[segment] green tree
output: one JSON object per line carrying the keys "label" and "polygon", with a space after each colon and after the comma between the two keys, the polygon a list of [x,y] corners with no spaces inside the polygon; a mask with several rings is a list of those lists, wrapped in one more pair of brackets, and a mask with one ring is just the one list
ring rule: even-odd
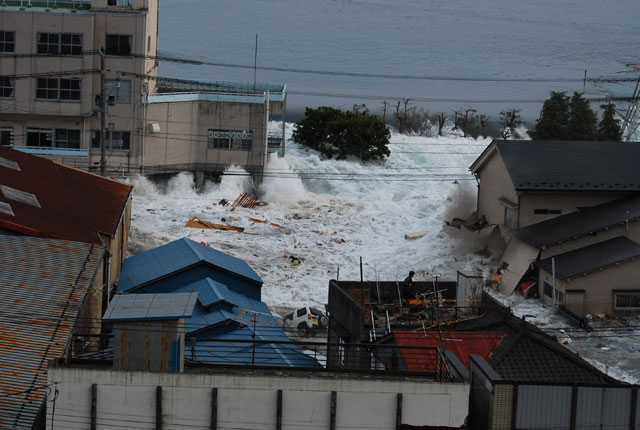
{"label": "green tree", "polygon": [[376,116],[369,114],[367,110],[343,111],[329,107],[320,107],[316,109],[306,108],[305,113],[305,118],[297,123],[293,135],[293,140],[318,151],[331,158],[343,159],[350,155],[356,156],[364,161],[377,160],[383,159],[391,153],[388,148],[390,133],[384,121]]}
{"label": "green tree", "polygon": [[567,138],[567,126],[569,119],[569,97],[563,92],[558,92],[552,91],[550,97],[543,104],[540,116],[536,121],[535,129],[529,132],[532,139],[539,140],[562,140]]}
{"label": "green tree", "polygon": [[622,140],[622,131],[619,124],[620,120],[614,117],[616,113],[615,104],[608,104],[599,106],[603,109],[602,119],[599,124],[598,131],[598,139],[604,141],[615,141],[617,142]]}
{"label": "green tree", "polygon": [[567,131],[566,140],[583,140],[590,141],[598,139],[597,125],[598,124],[596,115],[590,106],[588,101],[584,99],[582,93],[574,92],[569,104],[569,120],[567,126]]}

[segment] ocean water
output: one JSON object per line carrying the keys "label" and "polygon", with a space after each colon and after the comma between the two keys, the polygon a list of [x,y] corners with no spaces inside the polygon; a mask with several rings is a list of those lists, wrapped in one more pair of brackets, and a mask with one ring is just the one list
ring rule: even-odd
{"label": "ocean water", "polygon": [[[288,110],[293,116],[304,106],[330,105],[349,109],[355,103],[366,103],[372,111],[379,108],[381,100],[362,96],[403,97],[431,100],[420,105],[431,111],[448,111],[468,106],[494,115],[502,108],[521,108],[526,119],[536,118],[542,102],[552,90],[583,91],[584,70],[591,77],[608,75],[629,76],[627,64],[640,62],[640,24],[640,2],[634,0],[446,0],[161,0],[159,37],[161,54],[228,64],[254,65],[255,34],[258,38],[258,66],[320,71],[398,75],[478,78],[571,79],[577,82],[479,82],[337,76],[257,70],[257,81],[286,83],[289,89]],[[255,71],[248,69],[161,63],[161,75],[200,79],[253,81]],[[608,95],[630,96],[633,84],[586,84],[586,96],[601,97]]]}

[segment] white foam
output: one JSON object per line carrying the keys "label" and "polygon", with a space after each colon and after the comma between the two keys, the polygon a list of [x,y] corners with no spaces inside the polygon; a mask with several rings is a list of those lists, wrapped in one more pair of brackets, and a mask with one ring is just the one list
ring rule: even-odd
{"label": "white foam", "polygon": [[[326,303],[328,282],[340,272],[340,279],[359,279],[359,257],[363,258],[365,279],[402,280],[411,269],[417,272],[419,278],[427,279],[426,272],[442,274],[444,278],[454,280],[459,269],[484,269],[491,265],[492,260],[473,253],[485,247],[476,234],[444,227],[445,218],[468,216],[475,206],[475,181],[467,169],[490,141],[481,138],[441,137],[434,138],[392,134],[389,158],[383,162],[364,164],[356,160],[330,160],[288,140],[285,158],[269,158],[260,192],[269,205],[251,209],[239,208],[232,212],[229,207],[217,205],[220,199],[234,200],[240,193],[251,189],[251,179],[239,167],[230,167],[219,184],[209,183],[200,194],[194,189],[192,175],[182,173],[169,181],[165,190],[142,178],[134,180],[134,218],[130,244],[134,253],[186,236],[241,258],[249,263],[264,280],[263,298],[267,304],[277,306],[296,306],[308,303]],[[184,228],[184,223],[193,216],[214,222],[233,217],[242,218],[231,223],[245,228],[245,233]],[[404,234],[424,230],[430,232],[419,240],[404,240]],[[304,259],[300,266],[291,266],[287,255],[295,255]],[[259,218],[284,227],[251,222],[248,217]],[[289,137],[293,129],[289,123],[286,132]]]}

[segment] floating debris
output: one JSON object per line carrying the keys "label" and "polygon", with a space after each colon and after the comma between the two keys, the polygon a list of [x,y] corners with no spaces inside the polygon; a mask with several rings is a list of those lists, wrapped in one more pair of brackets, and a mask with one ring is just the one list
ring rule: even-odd
{"label": "floating debris", "polygon": [[217,224],[209,222],[202,220],[197,217],[194,217],[186,222],[185,227],[191,228],[208,229],[212,229],[229,231],[244,232],[244,228],[242,227],[233,226],[228,223],[222,224]]}

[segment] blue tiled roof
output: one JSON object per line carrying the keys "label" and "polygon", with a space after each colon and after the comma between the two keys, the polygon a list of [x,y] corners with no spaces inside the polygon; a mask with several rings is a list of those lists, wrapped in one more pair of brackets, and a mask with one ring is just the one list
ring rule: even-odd
{"label": "blue tiled roof", "polygon": [[119,291],[125,292],[146,284],[152,281],[182,270],[201,262],[205,262],[221,270],[249,280],[262,285],[262,280],[248,264],[242,260],[201,244],[195,242],[187,238],[183,238],[160,247],[145,252],[125,260],[120,281]]}
{"label": "blue tiled roof", "polygon": [[192,292],[190,293],[160,294],[119,294],[115,295],[103,317],[103,321],[107,322],[124,321],[157,320],[178,319],[192,316],[198,297],[198,292]]}
{"label": "blue tiled roof", "polygon": [[206,278],[174,290],[174,293],[196,292],[199,294],[198,301],[206,308],[219,303],[224,302],[233,307],[238,306],[238,304],[233,300],[234,296],[227,286],[210,278]]}

